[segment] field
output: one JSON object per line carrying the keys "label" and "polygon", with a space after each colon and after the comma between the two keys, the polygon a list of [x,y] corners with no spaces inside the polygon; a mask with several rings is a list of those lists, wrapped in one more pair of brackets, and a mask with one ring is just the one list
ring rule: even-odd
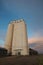
{"label": "field", "polygon": [[43,65],[43,55],[36,55],[32,56],[12,56],[0,58],[0,65]]}

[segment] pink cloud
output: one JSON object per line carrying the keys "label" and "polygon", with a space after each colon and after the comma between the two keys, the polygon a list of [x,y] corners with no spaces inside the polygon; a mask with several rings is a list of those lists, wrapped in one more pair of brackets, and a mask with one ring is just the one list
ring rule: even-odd
{"label": "pink cloud", "polygon": [[28,43],[30,47],[31,48],[36,50],[40,53],[43,53],[43,37],[31,37],[33,38],[28,38]]}
{"label": "pink cloud", "polygon": [[43,42],[43,37],[31,37],[33,38],[28,38],[28,43],[33,44],[31,43]]}

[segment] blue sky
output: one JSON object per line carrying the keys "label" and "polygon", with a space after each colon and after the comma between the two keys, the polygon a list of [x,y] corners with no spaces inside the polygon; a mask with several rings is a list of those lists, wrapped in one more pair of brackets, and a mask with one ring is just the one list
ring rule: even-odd
{"label": "blue sky", "polygon": [[6,34],[8,25],[10,22],[10,21],[18,19],[24,19],[26,24],[27,24],[27,30],[28,38],[31,38],[36,37],[37,38],[42,37],[43,39],[43,0],[0,0],[0,45],[2,42],[2,46],[5,41]]}

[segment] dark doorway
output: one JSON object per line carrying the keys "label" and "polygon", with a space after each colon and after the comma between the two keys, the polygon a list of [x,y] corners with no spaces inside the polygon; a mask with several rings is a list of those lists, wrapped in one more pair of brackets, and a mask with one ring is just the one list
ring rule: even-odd
{"label": "dark doorway", "polygon": [[18,52],[19,57],[21,54],[21,52]]}

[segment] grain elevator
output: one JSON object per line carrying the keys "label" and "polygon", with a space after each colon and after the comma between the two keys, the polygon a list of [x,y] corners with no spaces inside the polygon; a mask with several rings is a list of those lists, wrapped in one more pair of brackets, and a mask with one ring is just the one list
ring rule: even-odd
{"label": "grain elevator", "polygon": [[26,25],[23,19],[19,19],[21,20],[16,20],[11,22],[8,26],[7,34],[5,42],[5,47],[8,51],[8,53],[12,53],[12,55],[29,55],[29,51],[28,44],[27,32]]}

